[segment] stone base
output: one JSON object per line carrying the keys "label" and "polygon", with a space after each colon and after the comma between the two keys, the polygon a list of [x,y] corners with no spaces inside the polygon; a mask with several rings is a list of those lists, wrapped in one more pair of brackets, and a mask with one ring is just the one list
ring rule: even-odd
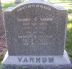
{"label": "stone base", "polygon": [[6,55],[2,63],[3,63],[3,69],[71,69],[71,64],[66,51],[65,51],[63,56],[8,56],[6,53]]}

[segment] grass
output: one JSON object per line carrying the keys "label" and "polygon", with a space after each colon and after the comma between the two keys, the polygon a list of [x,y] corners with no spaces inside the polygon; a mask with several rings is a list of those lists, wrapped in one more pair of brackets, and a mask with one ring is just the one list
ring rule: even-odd
{"label": "grass", "polygon": [[70,26],[69,27],[67,31],[67,35],[66,46],[66,50],[67,50],[69,55],[72,61],[72,23],[71,23],[66,26]]}
{"label": "grass", "polygon": [[2,65],[0,63],[0,69],[2,69]]}
{"label": "grass", "polygon": [[14,3],[3,3],[2,6],[5,10],[6,8],[16,6],[16,4]]}
{"label": "grass", "polygon": [[72,1],[72,0],[47,0],[51,3],[71,3]]}
{"label": "grass", "polygon": [[72,60],[72,3],[67,3],[69,4],[65,5],[66,10],[67,8],[68,16],[67,29],[67,34],[66,45],[66,49],[69,55],[71,60]]}

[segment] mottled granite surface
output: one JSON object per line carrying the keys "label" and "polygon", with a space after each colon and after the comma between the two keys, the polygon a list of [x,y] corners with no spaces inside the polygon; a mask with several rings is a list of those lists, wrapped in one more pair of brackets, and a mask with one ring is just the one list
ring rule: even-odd
{"label": "mottled granite surface", "polygon": [[66,27],[66,14],[65,10],[60,10],[55,8],[55,7],[48,5],[40,3],[39,4],[37,3],[27,3],[29,4],[24,4],[13,9],[5,12],[5,26],[6,30],[7,42],[8,47],[9,55],[36,55],[34,56],[39,55],[37,56],[46,55],[44,56],[49,55],[63,55],[65,43]]}

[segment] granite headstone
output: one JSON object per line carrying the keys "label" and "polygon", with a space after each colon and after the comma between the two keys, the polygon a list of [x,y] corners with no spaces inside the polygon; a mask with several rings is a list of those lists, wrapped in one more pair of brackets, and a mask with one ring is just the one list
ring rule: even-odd
{"label": "granite headstone", "polygon": [[15,0],[15,4],[17,4],[21,3],[21,0]]}
{"label": "granite headstone", "polygon": [[[5,15],[5,24],[7,40],[8,49],[8,53],[7,53],[5,58],[3,61],[4,66],[3,69],[10,69],[10,68],[14,69],[18,67],[19,69],[19,67],[23,69],[23,68],[36,69],[70,69],[70,61],[69,59],[66,51],[64,51],[65,44],[66,32],[66,24],[67,14],[64,8],[61,7],[53,4],[47,4],[45,1],[41,0],[31,0],[29,1],[28,1],[24,4],[18,5],[17,7],[10,9],[6,10]],[[8,54],[8,56],[7,55]]]}

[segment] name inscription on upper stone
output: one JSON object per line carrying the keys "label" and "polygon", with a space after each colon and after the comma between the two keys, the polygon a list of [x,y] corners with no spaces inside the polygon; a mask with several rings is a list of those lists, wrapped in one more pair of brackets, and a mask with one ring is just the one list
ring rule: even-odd
{"label": "name inscription on upper stone", "polygon": [[22,7],[18,9],[17,8],[17,12],[21,11],[27,8],[39,8],[37,7],[44,9],[51,11],[51,8],[45,5],[39,4],[31,4],[27,5],[25,7],[25,5]]}

